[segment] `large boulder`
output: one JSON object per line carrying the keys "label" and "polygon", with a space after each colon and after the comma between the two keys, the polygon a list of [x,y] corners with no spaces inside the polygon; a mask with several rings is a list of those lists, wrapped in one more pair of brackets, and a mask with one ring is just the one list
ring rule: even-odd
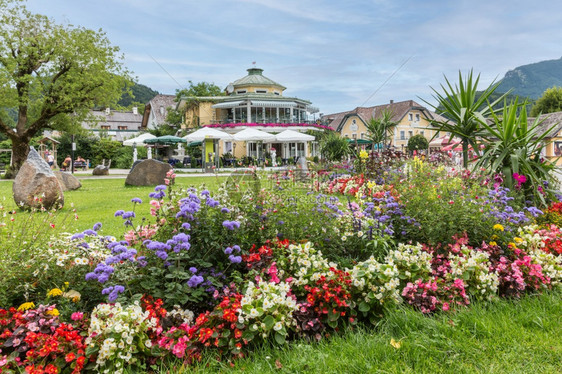
{"label": "large boulder", "polygon": [[93,170],[92,174],[98,176],[109,175],[109,167],[102,165],[97,165]]}
{"label": "large boulder", "polygon": [[27,160],[23,164],[18,173],[13,184],[13,194],[16,204],[21,207],[28,208],[39,208],[43,207],[47,209],[62,207],[64,204],[64,199],[62,187],[57,178],[45,160],[31,147]]}
{"label": "large boulder", "polygon": [[128,175],[125,182],[126,185],[139,186],[152,186],[162,184],[164,184],[164,180],[168,171],[172,169],[170,164],[151,159],[147,159],[135,165],[135,166]]}
{"label": "large boulder", "polygon": [[81,183],[75,176],[70,173],[66,172],[62,172],[58,170],[55,170],[54,173],[57,178],[58,179],[63,191],[71,190],[75,190],[81,187]]}

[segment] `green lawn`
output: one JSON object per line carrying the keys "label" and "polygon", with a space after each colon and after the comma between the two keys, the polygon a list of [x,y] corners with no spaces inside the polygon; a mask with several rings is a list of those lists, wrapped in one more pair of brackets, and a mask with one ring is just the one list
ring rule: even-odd
{"label": "green lawn", "polygon": [[[83,179],[81,189],[65,192],[65,205],[59,214],[70,216],[66,219],[66,227],[61,229],[73,232],[81,231],[91,227],[97,222],[103,223],[102,235],[113,235],[118,237],[123,234],[123,219],[114,217],[114,212],[119,209],[130,210],[134,207],[130,200],[135,197],[142,198],[143,204],[135,208],[138,217],[147,216],[149,211],[149,193],[153,191],[153,187],[133,187],[124,185],[124,179]],[[176,178],[176,187],[199,187],[203,186],[214,191],[228,176],[220,175],[216,177],[193,176]],[[12,181],[2,181],[0,185],[0,195],[4,198],[3,205],[9,209],[15,209],[15,204],[12,197]],[[79,219],[74,221],[71,213],[74,208]]]}
{"label": "green lawn", "polygon": [[[492,303],[480,303],[458,312],[429,317],[407,308],[389,312],[376,328],[347,331],[342,335],[326,339],[319,343],[295,342],[282,348],[262,347],[245,359],[236,361],[232,369],[227,363],[220,364],[209,358],[196,368],[199,372],[291,373],[562,373],[562,295],[559,291],[537,296],[528,296],[520,300],[503,300]],[[400,347],[395,349],[390,343],[392,338],[400,343]]]}

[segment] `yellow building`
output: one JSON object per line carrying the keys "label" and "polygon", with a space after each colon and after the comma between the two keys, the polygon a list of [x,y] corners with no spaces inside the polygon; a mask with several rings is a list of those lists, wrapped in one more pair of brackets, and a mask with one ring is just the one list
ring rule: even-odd
{"label": "yellow building", "polygon": [[[247,70],[247,75],[231,83],[225,88],[226,96],[200,97],[182,97],[178,103],[177,109],[185,113],[184,128],[212,127],[233,134],[250,127],[267,132],[276,134],[288,129],[301,132],[316,131],[324,131],[326,127],[317,124],[312,116],[319,110],[312,106],[310,101],[294,97],[283,96],[286,87],[263,75],[263,69],[253,67]],[[219,146],[219,154],[230,153],[237,157],[249,156],[256,158],[263,158],[264,150],[269,151],[274,147],[277,155],[283,159],[302,156],[307,157],[315,155],[316,149],[314,142],[306,144],[298,142],[280,144],[276,143],[271,143],[264,146],[258,142],[221,142]]]}
{"label": "yellow building", "polygon": [[391,121],[397,124],[391,129],[387,135],[388,139],[388,144],[399,150],[403,150],[407,147],[408,141],[412,136],[420,134],[424,136],[428,141],[435,135],[436,131],[431,125],[429,121],[443,118],[412,100],[409,100],[395,103],[391,100],[389,104],[381,105],[370,107],[358,107],[350,111],[343,112],[325,115],[321,117],[322,122],[339,132],[343,136],[352,139],[367,139],[368,135],[368,131],[366,125],[370,120],[381,118],[384,112],[389,112],[392,114]]}
{"label": "yellow building", "polygon": [[[553,130],[545,138],[545,146],[543,155],[549,160],[556,163],[558,166],[562,166],[562,112],[556,112],[552,113],[544,114],[538,118],[542,122],[540,126],[543,132],[554,126]],[[533,122],[535,118],[529,118],[529,125]]]}

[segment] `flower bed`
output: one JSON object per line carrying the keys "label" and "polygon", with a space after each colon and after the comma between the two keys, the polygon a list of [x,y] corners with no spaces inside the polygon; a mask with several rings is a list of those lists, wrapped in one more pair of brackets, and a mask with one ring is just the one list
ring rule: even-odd
{"label": "flower bed", "polygon": [[[31,373],[82,372],[94,371],[123,372],[125,365],[141,372],[160,359],[179,360],[187,364],[199,361],[204,353],[222,360],[245,356],[258,343],[282,344],[298,338],[317,340],[356,324],[377,323],[387,310],[403,303],[423,313],[447,313],[471,304],[501,297],[516,298],[562,285],[562,232],[553,222],[560,218],[558,202],[544,211],[517,202],[517,197],[492,179],[470,175],[450,175],[416,161],[409,171],[410,179],[382,185],[360,176],[352,177],[368,188],[352,192],[336,187],[329,192],[354,196],[345,203],[333,196],[256,188],[224,188],[214,195],[206,190],[177,190],[171,172],[166,186],[156,186],[148,204],[139,198],[132,199],[132,210],[117,210],[115,219],[122,220],[125,228],[123,240],[101,236],[101,223],[84,232],[52,238],[51,245],[35,254],[30,263],[38,281],[15,289],[5,300],[20,300],[14,307],[0,309],[0,369],[5,372],[24,370]],[[446,241],[438,241],[442,233],[435,233],[427,226],[454,214],[471,214],[470,218],[484,221],[448,228]],[[429,208],[436,217],[428,218],[419,212]],[[414,195],[412,186],[423,192],[424,201]],[[47,276],[55,268],[57,279]]]}

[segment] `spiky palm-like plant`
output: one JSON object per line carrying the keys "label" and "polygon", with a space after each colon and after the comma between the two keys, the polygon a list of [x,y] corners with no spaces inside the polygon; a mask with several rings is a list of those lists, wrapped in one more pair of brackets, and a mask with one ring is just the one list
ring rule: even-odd
{"label": "spiky palm-like plant", "polygon": [[499,83],[493,83],[478,95],[478,86],[480,75],[473,79],[472,69],[465,80],[459,70],[459,77],[458,84],[452,85],[445,76],[446,86],[441,84],[442,93],[431,87],[434,92],[434,98],[437,102],[436,106],[424,100],[424,102],[434,108],[437,113],[447,118],[447,121],[439,121],[435,120],[430,123],[439,131],[450,133],[451,137],[456,136],[460,138],[462,142],[463,154],[463,165],[466,169],[468,165],[468,153],[469,145],[472,145],[473,149],[477,149],[477,138],[480,134],[481,124],[485,122],[487,116],[494,112],[493,107],[504,99],[506,94],[501,95],[498,99],[489,104],[489,99],[496,89]]}

